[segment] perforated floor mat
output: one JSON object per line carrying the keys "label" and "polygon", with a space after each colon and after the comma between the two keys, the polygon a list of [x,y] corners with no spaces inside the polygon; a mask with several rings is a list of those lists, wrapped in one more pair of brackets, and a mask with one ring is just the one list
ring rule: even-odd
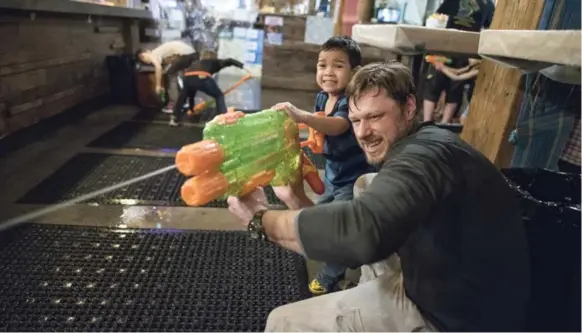
{"label": "perforated floor mat", "polygon": [[200,141],[202,138],[203,127],[170,127],[169,125],[148,123],[132,122],[124,122],[99,137],[88,145],[90,147],[115,148],[124,148],[159,149],[178,150],[185,145]]}
{"label": "perforated floor mat", "polygon": [[[109,186],[138,177],[173,164],[175,159],[168,157],[161,157],[114,155],[91,153],[83,153],[75,156],[55,172],[26,194],[19,202],[34,204],[52,204],[72,199]],[[88,200],[84,203],[132,205],[185,206],[180,196],[180,189],[186,178],[175,169],[162,174]],[[267,187],[265,191],[271,204],[283,205],[275,195],[271,187]],[[205,205],[208,207],[227,207],[226,201],[218,200]]]}
{"label": "perforated floor mat", "polygon": [[18,227],[0,235],[0,330],[5,331],[218,331],[263,331],[268,313],[278,306],[308,298],[305,261],[299,256],[270,243],[250,240],[246,232],[114,229],[32,224]]}
{"label": "perforated floor mat", "polygon": [[[168,121],[169,123],[170,118],[170,114],[165,113],[158,110],[143,110],[137,114],[134,118],[136,120],[153,121],[151,120],[160,121]],[[201,116],[195,116],[189,117],[185,115],[182,120],[185,122],[197,123]]]}

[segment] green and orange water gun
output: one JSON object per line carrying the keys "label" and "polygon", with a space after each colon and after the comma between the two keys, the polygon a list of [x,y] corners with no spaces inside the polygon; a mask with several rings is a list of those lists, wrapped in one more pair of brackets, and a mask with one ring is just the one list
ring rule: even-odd
{"label": "green and orange water gun", "polygon": [[316,168],[300,147],[298,125],[284,112],[271,109],[252,114],[248,114],[230,109],[228,113],[217,116],[205,126],[202,141],[182,147],[176,156],[175,162],[178,170],[189,178],[181,188],[182,199],[188,206],[202,206],[216,199],[225,199],[229,196],[243,196],[250,193],[258,187],[270,185],[279,186],[291,184],[299,177],[303,177],[316,194],[323,194],[325,188]]}

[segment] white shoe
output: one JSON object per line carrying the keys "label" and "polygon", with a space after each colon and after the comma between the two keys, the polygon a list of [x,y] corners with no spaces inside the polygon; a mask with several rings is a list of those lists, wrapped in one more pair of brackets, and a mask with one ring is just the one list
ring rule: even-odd
{"label": "white shoe", "polygon": [[169,126],[174,127],[180,126],[179,125],[179,124],[174,116],[172,116],[169,123]]}
{"label": "white shoe", "polygon": [[162,110],[163,113],[172,114],[173,112],[173,108],[174,108],[172,104],[169,104],[165,106]]}

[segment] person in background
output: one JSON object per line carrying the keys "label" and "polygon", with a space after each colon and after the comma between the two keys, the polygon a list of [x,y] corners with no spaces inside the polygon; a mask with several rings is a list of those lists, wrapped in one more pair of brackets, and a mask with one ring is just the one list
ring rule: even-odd
{"label": "person in background", "polygon": [[[445,0],[437,10],[436,12],[440,14],[444,14],[448,16],[446,28],[477,32],[484,28],[489,28],[494,14],[495,6],[492,0]],[[442,123],[450,123],[461,101],[462,103],[464,82],[452,80],[444,74],[440,72],[432,65],[430,65],[425,80],[425,87],[423,107],[424,117],[424,121],[432,121],[434,116],[436,105],[443,91],[446,93],[445,100],[445,106],[443,114]],[[450,67],[460,69],[470,64],[467,57],[452,57],[452,62]]]}
{"label": "person in background", "polygon": [[229,209],[257,240],[270,241],[310,259],[366,269],[385,261],[397,270],[374,275],[354,288],[281,306],[270,313],[266,326],[266,331],[307,332],[424,332],[428,331],[479,332],[525,331],[530,291],[529,254],[525,228],[518,199],[501,172],[482,154],[455,134],[432,123],[417,123],[414,80],[409,69],[401,63],[375,63],[363,67],[353,77],[346,92],[349,102],[349,115],[355,135],[369,163],[381,168],[365,190],[352,200],[314,205],[304,192],[302,179],[288,186],[274,187],[275,194],[290,208],[286,210],[270,210],[264,192],[261,188],[242,198],[228,197]]}
{"label": "person in background", "polygon": [[436,62],[433,67],[438,71],[446,75],[450,80],[454,81],[458,81],[465,82],[469,84],[469,88],[467,94],[467,105],[461,117],[461,124],[464,124],[464,122],[468,113],[470,101],[472,97],[474,89],[476,76],[479,74],[479,69],[481,64],[481,60],[479,59],[470,58],[468,66],[458,69],[450,67],[445,65],[441,62]]}
{"label": "person in background", "polygon": [[[361,65],[361,52],[357,43],[348,36],[337,36],[329,39],[323,44],[320,50],[317,65],[316,82],[322,90],[316,97],[315,106],[315,112],[324,111],[326,117],[321,117],[310,112],[301,110],[287,102],[277,104],[273,108],[287,112],[296,122],[305,124],[319,132],[325,134],[323,155],[326,159],[325,166],[325,192],[317,203],[328,203],[334,201],[352,200],[354,183],[362,175],[374,170],[367,162],[365,156],[354,135],[351,123],[348,117],[348,100],[344,93],[354,71]],[[331,263],[324,263],[322,268],[309,286],[310,291],[317,296],[338,290],[338,283],[344,279],[348,266]],[[322,229],[322,234],[329,231]]]}
{"label": "person in background", "polygon": [[226,102],[223,94],[213,76],[215,74],[224,68],[234,66],[242,69],[244,64],[232,58],[224,59],[217,59],[217,55],[214,51],[206,50],[201,53],[200,60],[193,62],[191,66],[185,70],[182,76],[183,86],[182,90],[174,107],[170,122],[170,126],[178,126],[180,120],[183,112],[183,107],[187,100],[189,100],[190,108],[194,107],[193,103],[195,95],[199,91],[203,92],[215,99],[216,103],[216,110],[214,115],[210,115],[207,119],[211,119],[217,114],[222,114],[227,112]]}
{"label": "person in background", "polygon": [[[146,64],[150,64],[154,66],[155,74],[155,90],[157,94],[161,94],[165,91],[162,87],[162,78],[163,74],[168,75],[168,97],[167,104],[163,111],[168,113],[172,112],[174,103],[176,102],[179,92],[177,78],[180,72],[189,66],[194,61],[198,60],[198,56],[193,47],[181,41],[170,41],[163,44],[152,50],[139,49],[136,53],[138,60]],[[164,71],[164,65],[167,69]]]}

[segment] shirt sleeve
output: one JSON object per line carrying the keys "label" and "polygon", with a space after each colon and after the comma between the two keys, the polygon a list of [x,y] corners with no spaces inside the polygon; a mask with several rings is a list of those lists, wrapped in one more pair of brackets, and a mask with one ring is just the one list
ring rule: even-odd
{"label": "shirt sleeve", "polygon": [[427,219],[442,199],[449,193],[454,180],[453,173],[437,147],[430,147],[415,145],[408,145],[386,162],[367,190],[359,197],[351,201],[337,202],[306,208],[299,213],[296,226],[300,244],[306,257],[315,260],[340,264],[352,267],[373,263],[386,258],[398,250],[417,227],[419,222]]}
{"label": "shirt sleeve", "polygon": [[334,114],[335,117],[339,117],[345,119],[349,122],[349,110],[348,101],[347,97],[344,97],[339,100],[336,112]]}

